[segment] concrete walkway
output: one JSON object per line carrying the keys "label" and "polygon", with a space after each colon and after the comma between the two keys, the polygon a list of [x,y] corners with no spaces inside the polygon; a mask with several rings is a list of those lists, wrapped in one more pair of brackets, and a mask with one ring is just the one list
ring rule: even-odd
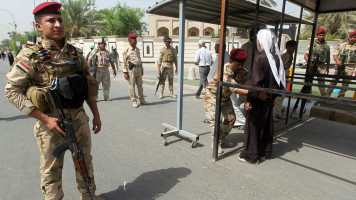
{"label": "concrete walkway", "polygon": [[[120,72],[119,78],[112,78],[112,83],[110,97],[114,100],[110,102],[102,101],[102,90],[99,91],[99,106],[103,128],[99,134],[93,136],[93,159],[98,195],[108,200],[125,199],[139,200],[144,199],[221,199],[225,200],[236,199],[311,199],[354,199],[356,195],[356,141],[355,126],[316,118],[305,118],[299,123],[275,134],[273,157],[259,165],[250,165],[239,162],[236,153],[216,162],[212,162],[212,153],[209,126],[201,122],[205,118],[203,100],[194,98],[194,89],[184,91],[183,129],[200,136],[198,148],[191,148],[190,142],[180,137],[168,137],[169,146],[164,146],[160,137],[162,123],[176,125],[176,100],[167,97],[161,100],[153,95],[155,87],[151,85],[144,85],[144,93],[150,105],[132,108],[128,95],[128,87]],[[43,199],[40,188],[39,161],[39,151],[32,131],[34,120],[22,114],[4,98],[0,98],[1,111],[0,116],[1,135],[0,146],[0,200],[24,199],[29,200]],[[74,170],[70,155],[66,153],[63,174],[63,185],[65,193],[65,200],[79,199],[79,194],[75,186]],[[243,135],[241,130],[234,129],[228,138],[238,145],[242,145]],[[7,63],[0,61],[0,87],[4,88],[6,80],[5,75],[9,68]],[[87,109],[88,115],[92,119],[89,109]]]}

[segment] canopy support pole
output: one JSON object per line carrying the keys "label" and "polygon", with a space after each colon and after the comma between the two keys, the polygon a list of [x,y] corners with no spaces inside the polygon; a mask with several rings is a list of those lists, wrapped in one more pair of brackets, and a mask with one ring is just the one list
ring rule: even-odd
{"label": "canopy support pole", "polygon": [[175,127],[165,123],[162,123],[162,127],[164,128],[163,134],[162,132],[161,136],[163,139],[163,143],[166,147],[167,143],[167,137],[175,135],[180,135],[189,139],[192,140],[192,147],[195,147],[199,138],[200,137],[196,135],[183,130],[182,129],[183,104],[183,92],[184,70],[184,53],[185,25],[185,16],[186,0],[181,0],[179,6],[179,37],[178,60],[178,86],[177,109],[177,127]]}

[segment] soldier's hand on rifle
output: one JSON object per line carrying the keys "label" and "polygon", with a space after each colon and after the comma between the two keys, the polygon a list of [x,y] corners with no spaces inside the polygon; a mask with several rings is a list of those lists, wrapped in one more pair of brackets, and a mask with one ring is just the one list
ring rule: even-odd
{"label": "soldier's hand on rifle", "polygon": [[124,72],[124,76],[125,80],[128,80],[129,79],[129,75],[128,72]]}
{"label": "soldier's hand on rifle", "polygon": [[49,129],[55,132],[61,137],[67,136],[66,135],[66,133],[60,128],[58,124],[59,120],[58,118],[49,117],[44,121],[46,125],[48,128]]}

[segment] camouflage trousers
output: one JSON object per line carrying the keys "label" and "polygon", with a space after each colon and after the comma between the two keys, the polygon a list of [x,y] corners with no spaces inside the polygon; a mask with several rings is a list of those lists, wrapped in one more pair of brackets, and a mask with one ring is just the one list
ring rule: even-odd
{"label": "camouflage trousers", "polygon": [[173,94],[173,77],[174,79],[173,72],[173,67],[164,67],[164,72],[162,76],[162,81],[160,86],[161,90],[161,93],[162,95],[165,87],[165,82],[168,75],[168,78],[170,94]]}
{"label": "camouflage trousers", "polygon": [[[40,153],[40,162],[41,184],[41,189],[46,200],[55,200],[62,199],[64,195],[62,184],[63,154],[60,159],[55,159],[52,155],[54,149],[64,140],[53,131],[50,131],[44,123],[38,120],[37,120],[34,128],[34,132]],[[71,117],[72,119],[73,126],[79,145],[82,149],[89,174],[91,179],[91,183],[89,187],[93,194],[95,193],[96,185],[95,187],[91,152],[91,138],[89,125],[88,123],[89,119],[83,108],[77,109],[65,110],[67,117]],[[85,185],[79,172],[76,170],[76,183],[78,190],[82,193],[86,193]],[[47,115],[54,117],[54,112]]]}
{"label": "camouflage trousers", "polygon": [[142,77],[142,68],[138,67],[135,67],[131,70],[129,70],[129,77],[128,81],[129,87],[129,94],[132,102],[136,102],[137,97],[136,94],[135,89],[135,85],[137,86],[138,94],[139,101],[144,100],[143,89],[142,84],[143,86]]}
{"label": "camouflage trousers", "polygon": [[[227,136],[231,131],[235,122],[236,116],[233,108],[231,99],[229,98],[228,100],[224,101],[221,102],[221,114],[224,118],[224,120],[221,120],[220,123],[219,137],[219,141],[221,141],[221,138]],[[212,93],[210,91],[206,91],[204,94],[204,103],[206,116],[209,120],[210,122],[211,134],[212,139],[214,138],[215,120],[216,99],[216,96]]]}
{"label": "camouflage trousers", "polygon": [[110,80],[110,72],[108,67],[98,67],[97,70],[96,75],[96,79],[99,85],[102,81],[103,93],[104,99],[108,99],[109,97],[109,92],[111,83]]}
{"label": "camouflage trousers", "polygon": [[[317,70],[317,74],[325,74],[326,72],[326,68],[325,64],[317,64],[318,69]],[[318,89],[319,88],[320,95],[322,96],[326,96],[326,87],[320,87],[319,85]],[[317,79],[318,77],[318,84],[323,85],[325,85],[325,77],[319,77],[318,75]]]}
{"label": "camouflage trousers", "polygon": [[[346,64],[345,69],[344,71],[341,71],[340,75],[343,76],[352,76],[354,71],[356,67],[356,64]],[[338,94],[338,98],[344,98],[345,94],[347,90],[342,88]],[[342,83],[343,88],[344,87],[348,87],[351,80],[349,79],[344,79],[342,80],[346,83]],[[329,87],[326,92],[328,96],[330,96],[334,88],[333,87]],[[336,84],[336,82],[330,82],[330,86],[335,86]],[[334,75],[337,75],[339,70],[337,69],[336,68]],[[339,78],[335,79],[332,80],[340,81],[339,80]]]}
{"label": "camouflage trousers", "polygon": [[116,68],[117,72],[119,72],[120,62],[118,59],[114,59],[114,61]]}

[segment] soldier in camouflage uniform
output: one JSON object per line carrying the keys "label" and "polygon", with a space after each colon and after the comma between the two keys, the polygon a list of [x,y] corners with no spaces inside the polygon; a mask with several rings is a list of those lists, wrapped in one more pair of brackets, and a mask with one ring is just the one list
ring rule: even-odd
{"label": "soldier in camouflage uniform", "polygon": [[[129,34],[128,40],[130,46],[124,49],[123,56],[123,65],[124,65],[123,69],[124,75],[125,80],[127,80],[129,84],[129,92],[131,100],[132,105],[135,109],[136,108],[140,105],[145,105],[149,104],[144,99],[142,83],[142,78],[144,71],[142,66],[142,62],[140,56],[140,52],[138,48],[136,46],[137,42],[136,37],[137,39],[137,34]],[[137,104],[136,99],[137,97],[135,91],[135,85],[137,86],[139,102],[139,104]]]}
{"label": "soldier in camouflage uniform", "polygon": [[104,100],[107,101],[112,101],[109,97],[109,92],[111,83],[110,78],[109,66],[111,65],[113,71],[113,75],[116,76],[116,71],[114,63],[114,59],[111,57],[110,53],[106,48],[105,50],[106,43],[104,39],[102,37],[102,41],[98,43],[99,45],[98,49],[94,51],[93,50],[90,56],[89,55],[88,65],[92,67],[92,61],[95,55],[96,57],[97,55],[96,64],[96,73],[95,77],[98,83],[102,83]]}
{"label": "soldier in camouflage uniform", "polygon": [[112,50],[111,55],[112,59],[113,59],[116,66],[117,72],[119,72],[119,68],[120,64],[119,55],[116,48],[114,47]]}
{"label": "soldier in camouflage uniform", "polygon": [[[82,75],[86,75],[88,81],[82,82],[82,84],[88,84],[88,95],[79,97],[83,101],[85,99],[93,114],[93,129],[95,134],[101,130],[101,121],[96,102],[98,85],[94,78],[90,78],[90,74],[87,68],[87,63],[83,55],[78,53],[78,49],[67,43],[64,37],[64,27],[60,11],[61,5],[55,2],[47,2],[39,5],[34,9],[33,14],[35,15],[36,27],[43,35],[42,42],[22,50],[17,56],[13,66],[7,75],[8,80],[5,89],[5,96],[9,101],[25,114],[37,119],[34,128],[34,132],[40,153],[41,190],[46,200],[55,200],[62,199],[64,195],[62,185],[63,154],[60,159],[55,159],[52,155],[54,148],[58,146],[63,141],[62,136],[66,134],[61,129],[58,124],[58,119],[54,111],[49,109],[43,93],[34,88],[49,86],[55,77],[61,78],[78,73],[67,63],[71,59],[78,65],[76,65],[81,71]],[[88,123],[89,119],[84,110],[83,105],[76,108],[65,108],[64,111],[71,120],[79,145],[82,149],[91,181],[89,187],[92,193],[95,194],[96,185],[95,187],[91,151],[91,138],[89,125]],[[78,190],[82,193],[81,199],[89,199],[83,180],[80,174],[76,170],[76,182]],[[94,199],[103,199],[95,196]]]}
{"label": "soldier in camouflage uniform", "polygon": [[[337,67],[335,71],[334,75],[338,75],[339,71],[342,66],[342,64],[340,59],[340,55],[342,54],[346,56],[344,64],[345,64],[345,69],[339,74],[342,76],[352,76],[355,70],[355,75],[356,77],[356,73],[355,69],[356,65],[356,31],[349,33],[349,41],[341,44],[337,49],[334,54],[333,57],[336,63]],[[341,89],[338,95],[338,98],[344,98],[347,90],[345,89]],[[347,82],[342,84],[343,87],[348,87],[351,80],[349,79],[343,79],[344,82]],[[334,88],[330,87],[332,88],[328,88],[326,92],[328,96],[330,96]],[[336,82],[330,82],[330,86],[336,86]],[[332,79],[337,81],[340,79]]]}
{"label": "soldier in camouflage uniform", "polygon": [[[312,55],[312,58],[314,58],[315,53],[319,53],[319,62],[317,63],[313,63],[312,67],[310,68],[311,72],[315,64],[318,69],[316,74],[328,74],[329,72],[330,58],[330,48],[326,41],[325,40],[325,30],[320,28],[317,32],[317,38],[314,43]],[[318,77],[318,84],[323,85],[325,85],[325,78],[323,77]],[[319,87],[319,89],[321,96],[326,96],[325,87]],[[309,46],[304,56],[304,58],[308,63],[309,48]],[[314,60],[311,61],[314,62]],[[326,67],[325,65],[326,62]]]}
{"label": "soldier in camouflage uniform", "polygon": [[[226,139],[226,137],[230,132],[235,122],[235,114],[230,97],[234,92],[239,94],[246,95],[248,91],[246,90],[230,87],[222,86],[221,114],[224,118],[224,121],[220,125],[219,140],[218,153],[223,153],[222,146],[232,147],[234,144]],[[236,84],[240,84],[247,81],[248,77],[247,74],[247,70],[243,68],[243,64],[247,57],[246,51],[239,49],[233,49],[230,53],[230,61],[224,65],[223,81],[227,83]],[[216,74],[214,79],[208,83],[204,97],[205,113],[210,122],[211,131],[211,137],[214,138],[215,120],[216,99],[217,95],[217,86],[218,78]]]}
{"label": "soldier in camouflage uniform", "polygon": [[[295,51],[296,47],[296,41],[292,40],[289,40],[286,44],[286,51],[285,53],[281,55],[281,57],[283,64],[285,72],[286,78],[286,80],[288,75],[289,77],[289,70],[292,64],[293,60],[293,55]],[[279,119],[284,119],[286,118],[282,115],[283,107],[282,103],[283,105],[284,96],[278,96],[275,100],[275,104],[273,108],[273,118],[276,122]]]}
{"label": "soldier in camouflage uniform", "polygon": [[178,72],[177,65],[177,55],[175,50],[171,45],[172,40],[170,37],[166,36],[163,38],[165,45],[160,51],[160,56],[158,60],[158,75],[161,76],[161,73],[164,71],[161,78],[162,78],[160,88],[161,86],[160,94],[159,98],[162,99],[163,97],[163,93],[165,85],[166,77],[168,76],[170,95],[170,97],[175,98],[177,97],[173,93],[173,64],[175,64],[175,74],[179,73]]}
{"label": "soldier in camouflage uniform", "polygon": [[92,45],[90,45],[90,50],[86,57],[86,60],[88,60],[90,55],[92,52],[94,48],[94,46]]}

